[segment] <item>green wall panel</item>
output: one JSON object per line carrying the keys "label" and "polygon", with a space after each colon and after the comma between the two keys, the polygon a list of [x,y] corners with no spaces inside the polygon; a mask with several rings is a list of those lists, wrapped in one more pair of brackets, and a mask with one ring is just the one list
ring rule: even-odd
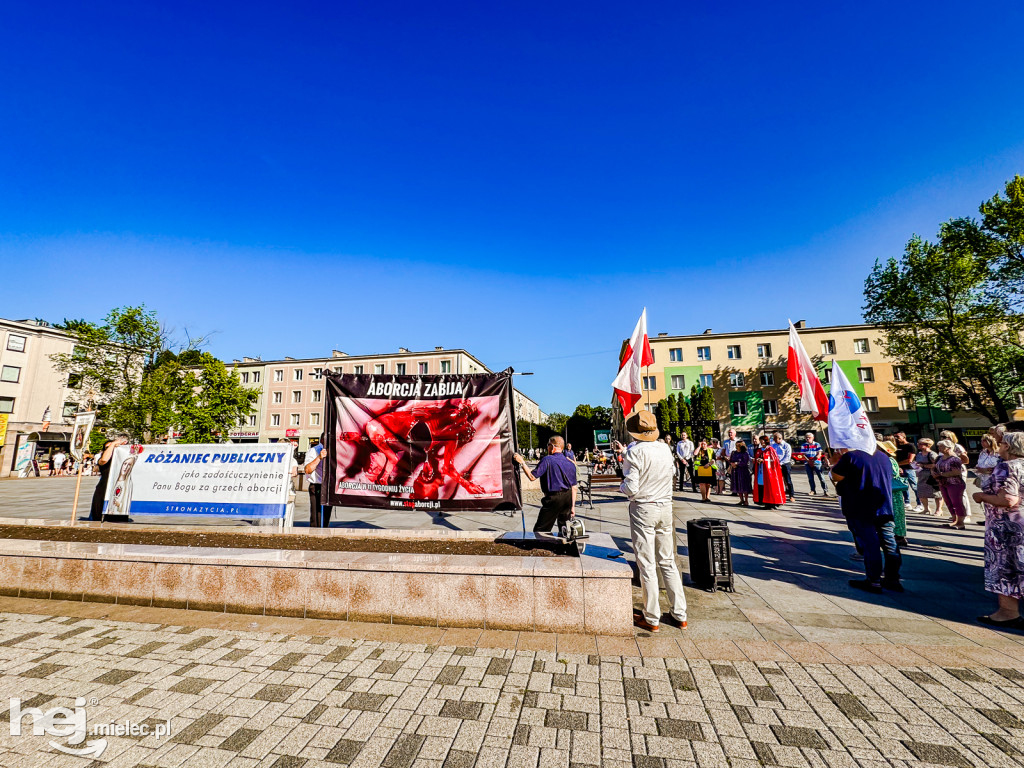
{"label": "green wall panel", "polygon": [[[700,383],[699,376],[703,371],[703,366],[673,366],[664,368],[664,384],[666,393],[678,393],[682,392],[688,396],[692,386]],[[671,377],[674,375],[683,375],[685,379],[685,385],[684,389],[673,389],[671,385]]]}
{"label": "green wall panel", "polygon": [[[761,392],[729,392],[729,415],[731,425],[737,427],[753,427],[764,423],[764,415],[763,396]],[[733,416],[732,404],[737,401],[745,401],[747,405],[747,416]]]}
{"label": "green wall panel", "polygon": [[[865,395],[864,385],[859,380],[857,368],[861,367],[861,362],[858,358],[854,360],[837,360],[839,366],[850,382],[859,398],[863,398]],[[819,362],[817,366],[819,373],[819,378],[823,378],[823,373],[826,369],[831,370],[832,366],[831,360]],[[830,392],[830,385],[825,385],[826,392]]]}

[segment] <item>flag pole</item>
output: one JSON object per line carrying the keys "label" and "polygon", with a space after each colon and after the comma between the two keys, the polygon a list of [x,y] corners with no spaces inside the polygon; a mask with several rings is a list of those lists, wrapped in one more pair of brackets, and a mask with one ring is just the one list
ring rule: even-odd
{"label": "flag pole", "polygon": [[77,510],[79,499],[80,488],[84,461],[78,461],[78,469],[73,506],[71,517],[71,523],[75,524],[77,520]]}

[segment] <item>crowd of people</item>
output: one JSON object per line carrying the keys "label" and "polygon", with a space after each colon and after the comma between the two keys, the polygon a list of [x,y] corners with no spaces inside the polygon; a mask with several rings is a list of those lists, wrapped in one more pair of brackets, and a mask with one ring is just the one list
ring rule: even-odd
{"label": "crowd of people", "polygon": [[[984,513],[976,522],[985,526],[984,588],[998,597],[997,610],[977,619],[988,626],[1024,630],[1020,609],[1024,590],[1024,435],[997,425],[982,440],[982,448],[969,482],[970,456],[952,431],[942,431],[937,442],[925,437],[912,444],[901,431],[888,438],[876,434],[876,451],[841,450],[828,454],[809,432],[800,447],[811,495],[830,496],[830,482],[858,552],[852,557],[864,563],[865,577],[849,580],[852,587],[872,593],[901,592],[902,549],[908,546],[906,511],[941,515],[943,503],[950,517],[942,525],[954,530],[964,530],[978,504]],[[625,476],[621,488],[629,500],[631,528],[646,608],[635,617],[636,626],[655,632],[661,619],[685,621],[685,604],[675,564],[671,517],[672,486],[685,491],[687,484],[707,503],[712,495],[735,495],[738,506],[749,506],[751,501],[771,510],[793,499],[793,449],[780,433],[755,437],[749,446],[730,428],[725,440],[703,439],[695,444],[684,432],[674,446],[670,437],[659,438],[656,424],[641,411],[626,422],[633,443],[615,446]],[[659,574],[674,610],[661,617],[657,599]],[[665,443],[668,451],[648,447],[651,442]]]}

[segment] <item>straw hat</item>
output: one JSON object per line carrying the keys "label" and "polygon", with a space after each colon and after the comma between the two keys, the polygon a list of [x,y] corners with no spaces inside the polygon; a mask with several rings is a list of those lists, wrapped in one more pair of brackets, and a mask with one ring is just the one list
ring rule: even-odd
{"label": "straw hat", "polygon": [[881,441],[877,443],[878,447],[885,451],[885,452],[891,456],[895,456],[896,450],[897,450],[895,444],[891,441],[887,440],[885,441]]}
{"label": "straw hat", "polygon": [[656,441],[660,433],[654,414],[645,410],[641,410],[627,419],[626,424],[626,430],[632,437],[639,441]]}

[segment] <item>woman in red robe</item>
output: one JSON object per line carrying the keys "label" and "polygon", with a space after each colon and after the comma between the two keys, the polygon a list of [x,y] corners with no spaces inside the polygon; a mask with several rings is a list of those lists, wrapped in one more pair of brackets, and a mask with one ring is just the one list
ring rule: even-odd
{"label": "woman in red robe", "polygon": [[786,497],[780,462],[777,454],[771,445],[767,434],[759,437],[759,445],[755,452],[755,459],[753,493],[755,503],[761,504],[770,509],[785,503]]}

